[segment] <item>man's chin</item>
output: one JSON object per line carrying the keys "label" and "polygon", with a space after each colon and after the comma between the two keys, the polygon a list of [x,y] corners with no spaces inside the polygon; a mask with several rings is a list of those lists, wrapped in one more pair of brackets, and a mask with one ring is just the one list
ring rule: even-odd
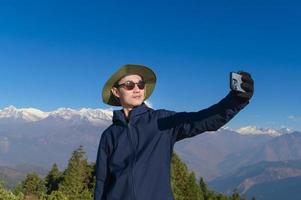
{"label": "man's chin", "polygon": [[144,102],[142,101],[138,101],[133,104],[136,106],[138,106],[142,104]]}
{"label": "man's chin", "polygon": [[127,103],[122,107],[136,107],[140,105],[144,102],[142,99],[138,99],[140,100],[136,99],[138,100],[132,101]]}

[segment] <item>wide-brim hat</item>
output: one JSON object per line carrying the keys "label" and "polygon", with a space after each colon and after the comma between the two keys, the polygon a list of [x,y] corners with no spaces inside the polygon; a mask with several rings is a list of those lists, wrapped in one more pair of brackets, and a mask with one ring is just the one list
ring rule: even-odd
{"label": "wide-brim hat", "polygon": [[152,93],[155,87],[156,81],[156,76],[154,72],[149,68],[143,65],[133,64],[126,64],[117,70],[106,82],[103,88],[102,93],[102,98],[103,102],[109,105],[116,106],[121,106],[121,105],[117,97],[114,96],[111,91],[112,88],[116,83],[118,81],[123,77],[127,75],[132,75],[134,74],[139,75],[142,77],[146,84],[145,85],[145,96],[144,100],[146,100]]}

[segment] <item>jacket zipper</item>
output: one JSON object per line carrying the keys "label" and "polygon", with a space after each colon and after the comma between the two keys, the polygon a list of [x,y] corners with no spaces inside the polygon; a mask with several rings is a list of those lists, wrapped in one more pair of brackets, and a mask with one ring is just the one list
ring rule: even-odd
{"label": "jacket zipper", "polygon": [[128,123],[128,133],[130,137],[130,141],[132,149],[134,153],[134,158],[131,164],[131,176],[132,188],[132,192],[134,196],[134,198],[132,199],[136,199],[135,187],[134,180],[134,163],[136,159],[136,153],[135,148],[133,143],[133,139],[132,136],[130,123]]}

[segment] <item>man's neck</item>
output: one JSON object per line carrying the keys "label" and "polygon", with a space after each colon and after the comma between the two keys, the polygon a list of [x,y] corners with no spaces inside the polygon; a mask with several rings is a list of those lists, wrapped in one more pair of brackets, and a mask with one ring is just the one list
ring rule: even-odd
{"label": "man's neck", "polygon": [[[124,112],[126,118],[128,119],[130,111],[131,112],[135,107],[139,107],[138,106],[132,107],[134,106],[130,106],[128,107],[124,106],[123,108],[123,112]],[[142,105],[141,103],[140,105]]]}
{"label": "man's neck", "polygon": [[124,106],[123,111],[124,113],[126,118],[128,118],[130,112],[133,108],[128,107],[130,108],[125,108]]}

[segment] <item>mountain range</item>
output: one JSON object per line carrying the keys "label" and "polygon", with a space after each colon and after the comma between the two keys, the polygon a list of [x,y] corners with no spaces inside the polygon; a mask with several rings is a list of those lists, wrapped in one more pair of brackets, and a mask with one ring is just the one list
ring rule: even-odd
{"label": "mountain range", "polygon": [[43,112],[39,110],[31,108],[25,109],[20,109],[10,106],[0,111],[0,165],[7,165],[11,166],[16,164],[25,163],[49,167],[55,162],[63,169],[72,151],[80,145],[84,145],[89,160],[95,160],[98,143],[102,131],[111,124],[112,115],[112,111],[101,109],[89,109],[85,108],[77,110],[66,108],[61,108],[52,112]]}
{"label": "mountain range", "polygon": [[[15,165],[33,165],[49,169],[53,163],[57,163],[60,168],[64,169],[71,154],[79,145],[83,145],[88,158],[91,162],[95,161],[99,140],[102,133],[111,123],[113,112],[108,109],[95,109],[83,108],[78,110],[67,108],[60,108],[54,111],[46,112],[33,108],[25,108],[19,109],[12,106],[0,110],[0,166],[15,170]],[[203,176],[206,181],[210,181],[210,186],[214,186],[218,191],[226,192],[232,189],[230,188],[223,189],[223,183],[228,183],[226,180],[234,178],[236,174],[242,173],[248,167],[255,170],[261,166],[256,164],[264,162],[288,162],[297,160],[301,160],[301,133],[287,128],[277,130],[270,128],[259,128],[255,126],[247,126],[234,130],[224,127],[214,132],[207,132],[194,137],[193,139],[188,138],[176,143],[175,150],[182,160],[188,165],[189,169],[194,171],[198,177]],[[268,184],[265,181],[259,182],[248,187],[244,186],[253,178],[249,175],[235,184],[230,185],[238,189],[245,194],[256,189],[261,184]],[[288,171],[282,170],[277,174],[272,171],[267,170],[262,174],[270,172],[275,176],[282,176],[281,173],[285,174]],[[299,177],[299,173],[295,173],[296,176],[286,177],[291,179]],[[279,179],[270,179],[271,183]],[[264,180],[267,177],[262,176]]]}
{"label": "mountain range", "polygon": [[239,169],[225,176],[217,178],[209,183],[210,187],[214,189],[228,194],[232,192],[234,187],[241,193],[249,197],[255,197],[259,200],[264,199],[264,200],[287,199],[301,199],[301,193],[299,192],[299,188],[301,181],[301,160],[291,160],[289,161],[264,161],[251,165],[246,166]]}

